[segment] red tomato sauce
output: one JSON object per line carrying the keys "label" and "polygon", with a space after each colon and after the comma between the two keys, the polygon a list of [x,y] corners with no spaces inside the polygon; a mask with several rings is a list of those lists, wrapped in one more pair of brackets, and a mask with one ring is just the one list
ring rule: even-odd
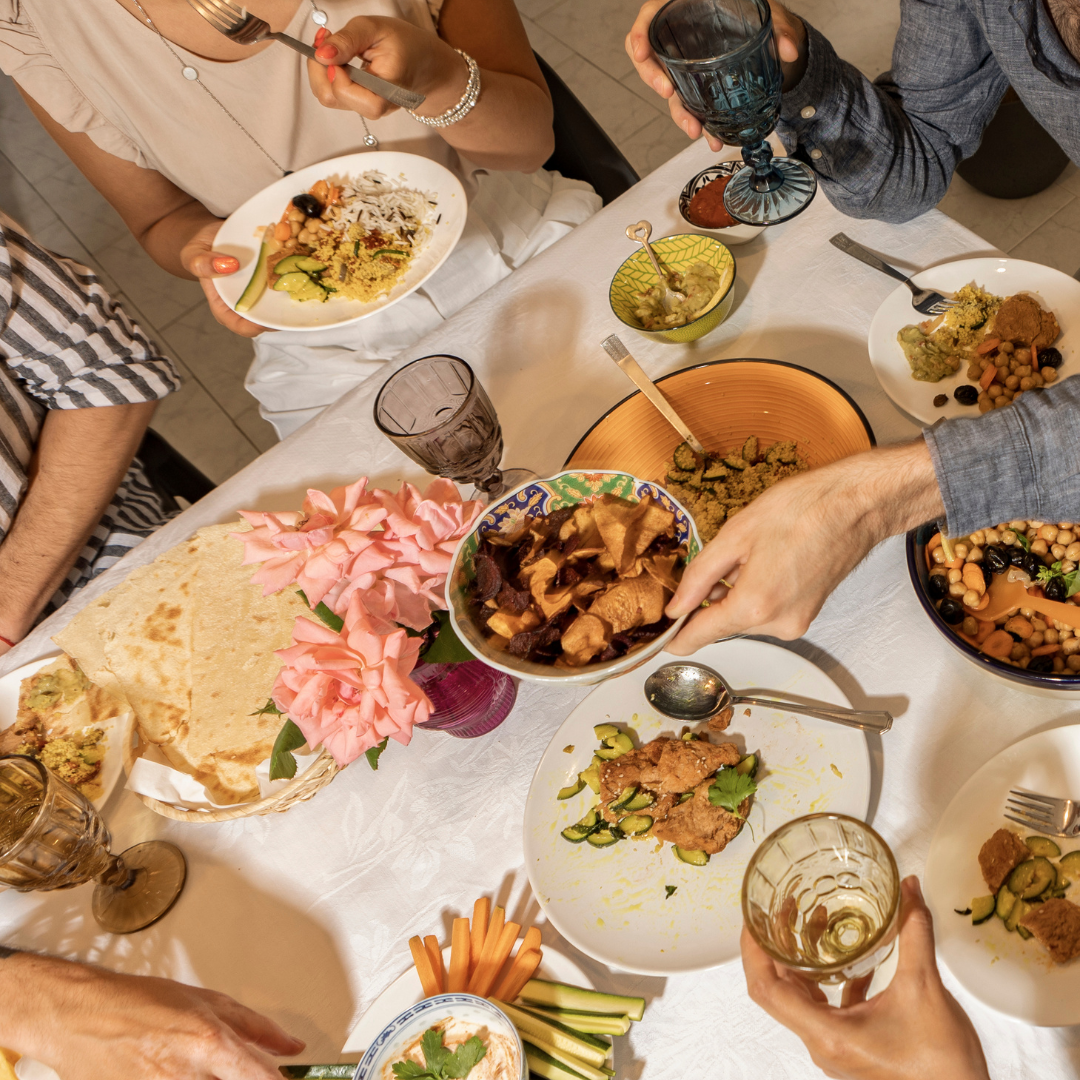
{"label": "red tomato sauce", "polygon": [[731,177],[721,176],[711,181],[696,192],[691,199],[686,212],[687,217],[696,225],[702,228],[725,228],[733,226],[737,223],[728,213],[724,205],[724,191]]}

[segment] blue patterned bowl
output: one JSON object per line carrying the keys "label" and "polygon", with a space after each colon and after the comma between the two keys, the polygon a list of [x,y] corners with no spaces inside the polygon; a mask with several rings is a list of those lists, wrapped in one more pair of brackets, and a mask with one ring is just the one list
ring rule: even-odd
{"label": "blue patterned bowl", "polygon": [[524,660],[490,646],[469,605],[469,589],[475,577],[475,557],[481,533],[513,530],[524,518],[540,515],[610,494],[635,502],[648,495],[675,515],[676,539],[686,545],[691,559],[701,551],[701,543],[691,516],[663,487],[617,471],[565,471],[549,479],[531,482],[493,503],[456,548],[448,577],[447,596],[451,621],[462,642],[478,659],[507,674],[533,681],[566,684],[591,685],[633,669],[661,650],[676,634],[684,619],[678,620],[660,636],[617,659],[570,669]]}
{"label": "blue patterned bowl", "polygon": [[353,1074],[353,1080],[384,1080],[391,1075],[390,1065],[403,1059],[404,1051],[419,1039],[425,1031],[449,1017],[508,1038],[517,1056],[518,1070],[507,1073],[511,1080],[528,1080],[529,1072],[521,1039],[515,1027],[503,1012],[484,998],[465,993],[448,993],[425,999],[401,1013],[385,1027],[368,1048]]}

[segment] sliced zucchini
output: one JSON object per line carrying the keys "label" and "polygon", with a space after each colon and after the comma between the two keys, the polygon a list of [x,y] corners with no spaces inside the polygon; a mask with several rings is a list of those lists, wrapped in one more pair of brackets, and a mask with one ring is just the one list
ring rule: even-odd
{"label": "sliced zucchini", "polygon": [[681,740],[687,742],[700,740],[700,736],[696,732],[688,731],[681,734]]}
{"label": "sliced zucchini", "polygon": [[612,994],[539,979],[531,979],[520,993],[521,1000],[531,1003],[565,1010],[600,1013],[606,1015],[626,1015],[637,1022],[642,1019],[645,1008],[645,998]]}
{"label": "sliced zucchini", "polygon": [[1056,886],[1058,874],[1056,868],[1045,857],[1037,856],[1032,860],[1034,864],[1033,878],[1029,885],[1018,894],[1022,899],[1027,900],[1041,895],[1046,891]]}
{"label": "sliced zucchini", "polygon": [[971,915],[973,925],[978,925],[985,922],[995,914],[996,898],[992,895],[975,898],[971,901]]}
{"label": "sliced zucchini", "polygon": [[601,724],[594,726],[594,731],[596,738],[602,742],[607,739],[619,734],[620,730],[615,725],[609,724]]}
{"label": "sliced zucchini", "polygon": [[607,1070],[590,1064],[565,1050],[560,1049],[537,1033],[529,1034],[529,1041],[533,1050],[543,1053],[565,1068],[569,1069],[587,1080],[608,1080],[609,1074]]}
{"label": "sliced zucchini", "polygon": [[647,792],[638,792],[625,807],[626,811],[635,812],[644,809],[652,805],[655,801],[655,797]]}
{"label": "sliced zucchini", "polygon": [[629,785],[623,789],[619,796],[608,803],[609,810],[618,811],[627,807],[637,792],[637,785]]}
{"label": "sliced zucchini", "polygon": [[593,1012],[575,1011],[560,1009],[555,1007],[530,1004],[530,1011],[541,1013],[561,1022],[577,1032],[611,1036],[627,1034],[632,1022],[627,1015],[610,1015]]}
{"label": "sliced zucchini", "polygon": [[618,842],[622,837],[620,830],[616,827],[602,828],[590,834],[587,838],[587,842],[594,847],[602,848],[611,846]]}
{"label": "sliced zucchini", "polygon": [[679,805],[693,798],[695,794],[692,792],[686,792],[681,794],[679,798]]}
{"label": "sliced zucchini", "polygon": [[588,1080],[582,1073],[559,1062],[544,1051],[523,1039],[526,1060],[530,1076],[536,1076],[546,1080]]}
{"label": "sliced zucchini", "polygon": [[645,833],[653,826],[653,818],[646,815],[628,815],[620,820],[618,828],[625,835],[636,835]]}
{"label": "sliced zucchini", "polygon": [[1059,866],[1063,872],[1075,874],[1080,873],[1080,850],[1076,850],[1068,853],[1060,859]]}
{"label": "sliced zucchini", "polygon": [[1010,874],[1006,882],[1009,890],[1018,896],[1022,895],[1031,885],[1035,877],[1035,864],[1034,859],[1029,859],[1016,866]]}
{"label": "sliced zucchini", "polygon": [[561,834],[564,838],[573,843],[580,843],[588,838],[599,829],[603,823],[599,813],[596,808],[592,808],[579,822],[564,829]]}
{"label": "sliced zucchini", "polygon": [[1026,838],[1024,842],[1034,855],[1041,856],[1048,858],[1056,858],[1060,857],[1061,853],[1060,849],[1056,843],[1046,837],[1034,835]]}
{"label": "sliced zucchini", "polygon": [[606,738],[603,745],[596,751],[596,755],[603,760],[613,760],[624,755],[634,749],[632,740],[624,733],[617,731],[616,735]]}
{"label": "sliced zucchini", "polygon": [[758,763],[757,754],[748,754],[741,758],[735,767],[736,772],[743,775],[747,775],[753,778],[756,773]]}
{"label": "sliced zucchini", "polygon": [[1033,936],[1032,932],[1022,925],[1017,925],[1016,930],[1017,932],[1023,940],[1030,940]]}
{"label": "sliced zucchini", "polygon": [[236,312],[243,313],[249,311],[260,298],[266,289],[269,275],[267,260],[270,252],[268,243],[264,241],[261,246],[251,278],[237,302],[235,308]]}
{"label": "sliced zucchini", "polygon": [[548,1017],[533,1013],[514,1005],[498,1001],[497,1005],[508,1017],[524,1038],[534,1037],[545,1043],[570,1054],[595,1067],[605,1066],[611,1045],[601,1041],[598,1046],[592,1041],[593,1037],[574,1032],[566,1026]]}
{"label": "sliced zucchini", "polygon": [[1018,899],[1013,906],[1011,911],[1005,922],[1005,928],[1010,932],[1016,932],[1018,921],[1029,911],[1029,906],[1023,899]]}
{"label": "sliced zucchini", "polygon": [[325,270],[328,265],[318,260],[301,254],[293,254],[281,259],[275,266],[275,273],[280,276],[293,272],[317,273]]}
{"label": "sliced zucchini", "polygon": [[571,784],[560,789],[557,795],[557,800],[562,801],[570,798],[582,791],[586,784],[579,773],[578,778]]}
{"label": "sliced zucchini", "polygon": [[593,763],[579,774],[579,778],[596,794],[600,794],[599,761],[595,759]]}
{"label": "sliced zucchini", "polygon": [[327,291],[307,274],[301,271],[287,273],[274,284],[274,290],[287,292],[295,299],[299,301],[324,301],[327,297]]}
{"label": "sliced zucchini", "polygon": [[1017,900],[1016,895],[1011,892],[1006,884],[1001,887],[997,894],[995,904],[995,913],[1003,922],[1007,919],[1013,908]]}
{"label": "sliced zucchini", "polygon": [[673,844],[673,850],[677,858],[681,861],[688,864],[696,866],[703,866],[707,864],[710,858],[708,854],[703,851],[683,849]]}

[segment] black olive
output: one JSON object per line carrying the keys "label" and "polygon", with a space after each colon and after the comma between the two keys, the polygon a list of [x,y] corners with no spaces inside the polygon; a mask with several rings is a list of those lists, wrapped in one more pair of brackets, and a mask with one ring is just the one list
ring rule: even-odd
{"label": "black olive", "polygon": [[1053,673],[1053,658],[1047,655],[1042,655],[1031,659],[1026,670],[1041,673]]}
{"label": "black olive", "polygon": [[1063,359],[1059,350],[1052,347],[1038,352],[1038,360],[1040,368],[1047,367],[1056,369],[1061,367],[1063,363]]}
{"label": "black olive", "polygon": [[933,599],[942,599],[948,595],[948,580],[946,575],[941,574],[931,576],[929,579],[928,591]]}
{"label": "black olive", "polygon": [[1016,633],[1011,631],[1007,631],[1016,643],[1021,643],[1023,639],[1020,635]]}
{"label": "black olive", "polygon": [[1053,577],[1043,585],[1044,594],[1046,598],[1053,601],[1064,602],[1067,598],[1068,587],[1063,577],[1059,576]]}
{"label": "black olive", "polygon": [[1011,565],[1010,550],[1002,545],[993,544],[987,547],[984,552],[983,565],[996,575],[1005,573]]}
{"label": "black olive", "polygon": [[1020,568],[1026,572],[1033,582],[1037,579],[1039,571],[1044,565],[1036,554],[1029,552],[1025,552],[1019,564]]}
{"label": "black olive", "polygon": [[1008,549],[1011,565],[1019,567],[1023,566],[1023,561],[1027,553],[1021,546],[1014,546]]}
{"label": "black olive", "polygon": [[951,597],[947,597],[942,600],[938,610],[940,615],[945,622],[950,625],[956,625],[962,622],[965,616],[964,610],[961,604],[955,599]]}
{"label": "black olive", "polygon": [[292,198],[292,205],[303,212],[308,217],[320,217],[323,212],[324,208],[323,204],[315,197],[311,194],[303,193]]}
{"label": "black olive", "polygon": [[977,403],[978,397],[978,391],[974,385],[970,384],[964,384],[957,387],[954,392],[954,397],[957,402],[963,405],[973,405]]}

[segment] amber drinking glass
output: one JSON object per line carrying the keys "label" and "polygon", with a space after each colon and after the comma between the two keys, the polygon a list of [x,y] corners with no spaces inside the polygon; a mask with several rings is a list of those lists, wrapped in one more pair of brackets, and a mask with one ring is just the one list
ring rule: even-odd
{"label": "amber drinking glass", "polygon": [[92,880],[97,882],[92,901],[93,916],[102,927],[111,933],[130,933],[150,925],[167,912],[181,892],[187,871],[183,853],[170,843],[154,841],[138,844],[118,856],[110,854],[111,835],[92,804],[80,793],[54,775],[32,757],[13,755],[0,758],[0,883],[19,891],[41,891],[70,888]]}
{"label": "amber drinking glass", "polygon": [[900,877],[892,852],[878,834],[866,824],[845,815],[822,813],[795,819],[767,836],[752,856],[745,874],[742,893],[743,918],[756,942],[770,957],[801,975],[819,983],[834,984],[871,974],[888,956],[894,947],[898,926]]}

